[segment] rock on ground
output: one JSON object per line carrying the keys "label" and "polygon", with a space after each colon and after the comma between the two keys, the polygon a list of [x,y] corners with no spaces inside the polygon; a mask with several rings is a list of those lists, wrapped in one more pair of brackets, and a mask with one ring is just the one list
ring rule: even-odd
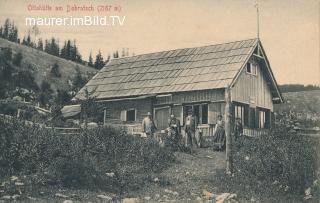
{"label": "rock on ground", "polygon": [[122,201],[122,203],[139,203],[139,198],[124,198]]}

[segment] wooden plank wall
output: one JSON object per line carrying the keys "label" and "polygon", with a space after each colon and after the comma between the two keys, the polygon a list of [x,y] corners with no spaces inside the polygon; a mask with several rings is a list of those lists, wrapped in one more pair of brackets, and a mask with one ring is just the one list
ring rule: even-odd
{"label": "wooden plank wall", "polygon": [[[134,124],[139,123],[140,125],[142,121],[145,116],[146,116],[148,112],[153,112],[152,105],[152,100],[153,99],[149,98],[148,99],[130,100],[118,101],[106,102],[102,105],[110,110],[110,114],[109,118],[107,118],[106,122],[108,123],[115,124],[119,123],[126,124]],[[128,110],[131,109],[136,109],[137,112],[136,117],[137,118],[135,122],[122,122],[120,118],[121,112],[123,110]]]}
{"label": "wooden plank wall", "polygon": [[155,104],[156,105],[176,104],[180,104],[200,102],[217,101],[223,101],[224,99],[224,89],[217,89],[215,90],[203,90],[187,92],[182,92],[172,93],[172,96],[162,97],[156,99]]}
{"label": "wooden plank wall", "polygon": [[273,111],[272,95],[271,94],[270,88],[267,83],[266,78],[263,74],[263,73],[260,67],[258,65],[257,71],[257,75],[248,74],[246,71],[246,68],[243,69],[237,81],[232,89],[231,96],[232,94],[232,101],[235,101],[245,103],[250,105],[251,106],[257,106],[272,110],[270,111]]}

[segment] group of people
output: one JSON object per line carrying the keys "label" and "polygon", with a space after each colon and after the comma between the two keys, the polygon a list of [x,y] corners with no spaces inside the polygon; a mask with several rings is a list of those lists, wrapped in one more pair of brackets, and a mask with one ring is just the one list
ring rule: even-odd
{"label": "group of people", "polygon": [[[191,111],[190,111],[185,119],[184,129],[186,137],[185,143],[185,147],[189,149],[191,153],[193,149],[194,145],[200,146],[199,143],[200,139],[196,139],[197,122],[196,118]],[[181,148],[181,142],[182,138],[181,131],[181,124],[179,119],[172,114],[168,120],[168,138],[170,138],[173,149],[177,150]],[[223,150],[225,146],[225,142],[226,140],[224,122],[221,115],[219,115],[214,131],[213,147],[217,150]],[[146,137],[151,137],[155,139],[154,134],[157,129],[150,112],[148,112],[147,117],[144,118],[142,122],[142,131],[145,133]],[[235,124],[233,130],[233,135],[236,142],[243,133],[243,129],[242,124],[240,118],[236,118]]]}

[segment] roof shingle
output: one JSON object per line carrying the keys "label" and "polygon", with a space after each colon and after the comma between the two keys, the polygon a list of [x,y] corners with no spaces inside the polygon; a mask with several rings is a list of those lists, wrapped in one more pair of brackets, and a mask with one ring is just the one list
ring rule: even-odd
{"label": "roof shingle", "polygon": [[157,94],[175,92],[211,89],[223,88],[228,86],[241,68],[255,47],[258,41],[256,38],[240,41],[202,47],[181,49],[140,55],[112,60],[103,68],[80,90],[76,96],[77,100],[83,98],[85,87],[94,96],[98,99],[103,99],[151,94]]}

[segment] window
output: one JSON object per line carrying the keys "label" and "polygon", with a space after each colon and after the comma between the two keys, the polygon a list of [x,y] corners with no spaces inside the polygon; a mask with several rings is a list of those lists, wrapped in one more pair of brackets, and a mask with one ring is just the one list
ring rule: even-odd
{"label": "window", "polygon": [[196,117],[198,125],[199,124],[208,124],[208,104],[194,104],[196,105],[192,105],[184,106],[184,119],[187,116],[189,111],[192,111],[194,116]]}
{"label": "window", "polygon": [[128,110],[126,114],[126,121],[135,121],[136,119],[136,110],[134,109],[130,110]]}
{"label": "window", "polygon": [[265,111],[259,111],[259,128],[265,128],[266,115]]}
{"label": "window", "polygon": [[234,112],[235,118],[240,118],[243,125],[248,126],[249,117],[248,112],[248,105],[240,104],[235,104],[234,107]]}
{"label": "window", "polygon": [[258,117],[259,115],[258,120],[259,120],[258,123],[258,127],[262,129],[263,128],[270,128],[270,126],[271,114],[269,109],[259,108],[258,109]]}
{"label": "window", "polygon": [[125,110],[121,111],[121,113],[120,117],[121,121],[136,121],[136,110],[134,109],[128,109],[130,110]]}
{"label": "window", "polygon": [[247,73],[255,75],[257,74],[257,64],[251,63],[247,63],[247,68],[246,69]]}

